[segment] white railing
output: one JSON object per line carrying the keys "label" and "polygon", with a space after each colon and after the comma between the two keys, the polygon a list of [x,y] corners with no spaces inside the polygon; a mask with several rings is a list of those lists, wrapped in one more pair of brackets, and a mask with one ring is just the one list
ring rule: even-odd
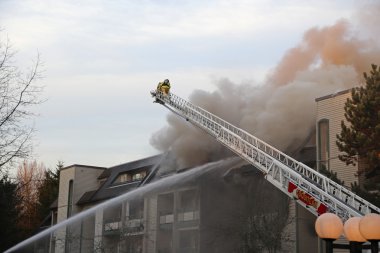
{"label": "white railing", "polygon": [[105,222],[104,225],[104,231],[106,232],[119,231],[121,227],[121,221],[108,221],[110,222]]}
{"label": "white railing", "polygon": [[159,218],[159,223],[162,224],[172,224],[174,221],[174,214],[167,214],[163,215],[160,215]]}
{"label": "white railing", "polygon": [[179,222],[183,222],[190,221],[199,220],[199,211],[185,211],[181,212],[178,212],[177,217]]}

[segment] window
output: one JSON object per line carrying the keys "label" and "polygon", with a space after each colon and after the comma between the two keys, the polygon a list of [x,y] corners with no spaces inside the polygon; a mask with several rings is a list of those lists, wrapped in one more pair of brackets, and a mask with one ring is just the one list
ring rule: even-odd
{"label": "window", "polygon": [[180,211],[186,212],[190,211],[194,211],[198,210],[198,204],[199,202],[197,190],[193,190],[187,190],[180,192],[179,196],[180,200]]}
{"label": "window", "polygon": [[329,120],[327,119],[323,119],[318,122],[318,130],[317,128],[318,136],[318,158],[319,166],[325,166],[328,170],[329,168],[329,160],[330,156],[329,151]]}
{"label": "window", "polygon": [[118,184],[131,182],[136,181],[141,181],[146,175],[147,174],[146,171],[133,172],[129,171],[129,172],[122,173],[118,175],[118,176],[114,182],[114,184]]}
{"label": "window", "polygon": [[173,214],[174,206],[174,194],[172,193],[165,193],[167,194],[162,194],[158,195],[157,204],[157,210],[160,215],[159,216],[163,215],[172,214]]}
{"label": "window", "polygon": [[72,213],[73,201],[73,180],[71,180],[69,181],[68,196],[67,213],[67,218],[71,217]]}
{"label": "window", "polygon": [[132,181],[136,181],[141,180],[146,176],[146,171],[143,171],[133,174],[132,179]]}
{"label": "window", "polygon": [[121,174],[119,178],[121,183],[124,182],[132,181],[129,179],[131,179],[130,175],[126,173],[122,174]]}
{"label": "window", "polygon": [[137,219],[141,219],[143,218],[144,204],[144,200],[142,199],[137,199],[129,202],[129,218],[130,220]]}
{"label": "window", "polygon": [[119,174],[119,175],[114,182],[114,183],[118,184],[116,183],[121,183],[130,182],[132,179],[131,175],[128,173],[121,173],[123,174]]}
{"label": "window", "polygon": [[179,200],[177,208],[178,212],[178,221],[180,222],[184,222],[198,220],[199,218],[199,198],[198,193],[196,189],[190,189],[192,190],[187,190],[179,192]]}
{"label": "window", "polygon": [[[68,195],[67,214],[67,218],[71,217],[72,216],[73,198],[73,180],[71,180],[69,182],[68,191]],[[69,226],[66,227],[65,246],[65,253],[71,252],[71,227]]]}

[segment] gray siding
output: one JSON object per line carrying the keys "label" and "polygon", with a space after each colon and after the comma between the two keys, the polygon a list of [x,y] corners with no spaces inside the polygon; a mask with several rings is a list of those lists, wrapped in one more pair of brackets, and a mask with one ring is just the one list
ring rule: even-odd
{"label": "gray siding", "polygon": [[[352,95],[349,91],[344,93],[340,93],[335,96],[328,96],[323,99],[317,99],[317,127],[319,121],[325,119],[329,119],[329,146],[330,150],[329,169],[337,173],[338,178],[344,181],[345,186],[350,187],[352,183],[357,182],[358,178],[354,175],[358,172],[358,167],[350,165],[350,166],[345,165],[345,163],[339,160],[338,156],[340,153],[336,144],[336,135],[341,132],[341,121],[345,120],[344,115],[344,105],[347,99]],[[317,139],[319,138],[317,128]],[[317,140],[317,153],[318,151],[318,142]]]}

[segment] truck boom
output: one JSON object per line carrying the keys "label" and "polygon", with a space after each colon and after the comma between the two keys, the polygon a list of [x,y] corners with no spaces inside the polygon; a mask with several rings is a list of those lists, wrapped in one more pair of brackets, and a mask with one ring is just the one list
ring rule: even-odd
{"label": "truck boom", "polygon": [[331,180],[315,170],[296,160],[254,136],[211,113],[179,97],[172,93],[164,94],[159,91],[152,91],[151,95],[157,99],[160,103],[171,111],[203,130],[213,137],[219,142],[247,161],[262,172],[265,178],[276,187],[295,200],[314,214],[317,215],[327,212],[335,213],[344,221],[351,217],[360,216],[370,213],[380,213],[380,209],[369,202],[358,196],[345,187]]}

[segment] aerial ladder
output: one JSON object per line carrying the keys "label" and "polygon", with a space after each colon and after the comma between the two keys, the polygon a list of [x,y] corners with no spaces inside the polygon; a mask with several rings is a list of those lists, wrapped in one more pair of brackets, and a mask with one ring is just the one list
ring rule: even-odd
{"label": "aerial ladder", "polygon": [[362,216],[369,213],[380,213],[380,209],[364,199],[358,196],[345,187],[331,180],[317,171],[294,159],[254,136],[211,113],[179,97],[172,93],[167,94],[157,90],[151,91],[151,95],[155,97],[156,101],[194,125],[202,129],[212,136],[219,142],[261,171],[265,175],[265,179],[306,208],[315,215],[320,215],[326,212],[335,213],[344,221],[352,217]]}

